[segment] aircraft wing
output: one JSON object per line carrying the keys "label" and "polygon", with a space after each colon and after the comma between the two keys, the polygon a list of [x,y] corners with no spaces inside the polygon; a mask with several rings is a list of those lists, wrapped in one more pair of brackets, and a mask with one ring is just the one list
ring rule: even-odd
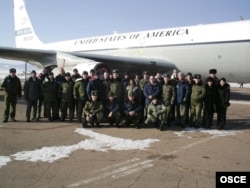
{"label": "aircraft wing", "polygon": [[0,57],[3,58],[7,59],[24,61],[31,64],[41,68],[42,67],[56,66],[55,65],[56,51],[51,50],[47,50],[29,49],[22,48],[4,47],[0,47]]}
{"label": "aircraft wing", "polygon": [[111,70],[117,68],[122,71],[135,72],[141,72],[145,70],[152,71],[156,71],[167,72],[172,70],[176,68],[174,64],[166,60],[153,58],[147,58],[131,57],[123,56],[107,55],[91,53],[77,52],[60,52],[53,50],[26,49],[24,48],[0,47],[0,57],[8,59],[25,61],[26,62],[39,67],[52,67],[52,68],[57,66],[58,56],[62,59],[67,59],[69,55],[72,59],[72,57],[76,59],[77,58],[79,64],[83,59],[82,63],[87,60],[99,62],[105,65]]}

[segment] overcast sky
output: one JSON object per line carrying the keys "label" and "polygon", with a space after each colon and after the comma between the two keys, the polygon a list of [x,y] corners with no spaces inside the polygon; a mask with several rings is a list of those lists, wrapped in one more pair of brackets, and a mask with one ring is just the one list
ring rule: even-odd
{"label": "overcast sky", "polygon": [[[41,41],[46,42],[54,42],[64,40],[88,37],[111,34],[115,31],[119,33],[128,32],[184,26],[234,21],[242,19],[250,19],[250,0],[126,0],[60,0],[25,0],[26,7],[34,28]],[[15,47],[14,34],[14,24],[13,17],[14,0],[0,0],[0,46],[8,46]],[[0,59],[0,63],[7,61]]]}

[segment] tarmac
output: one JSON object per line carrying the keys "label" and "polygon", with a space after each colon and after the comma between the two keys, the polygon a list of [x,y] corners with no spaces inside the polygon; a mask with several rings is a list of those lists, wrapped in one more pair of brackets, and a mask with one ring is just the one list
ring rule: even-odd
{"label": "tarmac", "polygon": [[[80,123],[75,122],[49,122],[44,118],[39,121],[26,122],[25,113],[26,107],[24,99],[19,100],[17,106],[16,122],[2,123],[2,117],[0,117],[0,188],[7,188],[11,187],[26,188],[86,187],[91,188],[97,187],[108,188],[112,187],[127,188],[147,188],[151,187],[164,188],[168,187],[193,188],[215,187],[215,180],[216,172],[223,171],[235,171],[250,172],[250,89],[233,87],[231,91],[231,104],[228,109],[226,130],[216,130],[214,126],[209,130],[189,128],[183,130],[180,126],[173,125],[164,131],[160,131],[153,127],[146,127],[139,129],[132,127],[110,127],[106,124],[99,128],[82,128]],[[0,113],[3,114],[3,98],[4,92],[0,90]]]}

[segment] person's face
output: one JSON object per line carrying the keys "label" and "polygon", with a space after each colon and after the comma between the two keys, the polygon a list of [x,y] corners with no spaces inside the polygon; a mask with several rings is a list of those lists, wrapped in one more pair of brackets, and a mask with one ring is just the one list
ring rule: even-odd
{"label": "person's face", "polygon": [[114,101],[114,97],[113,96],[109,96],[109,100],[112,101]]}
{"label": "person's face", "polygon": [[68,81],[71,79],[69,78],[71,77],[67,76],[64,78]]}
{"label": "person's face", "polygon": [[17,72],[11,72],[10,75],[11,77],[15,77],[16,73]]}
{"label": "person's face", "polygon": [[113,78],[116,79],[117,79],[119,75],[117,74],[119,73],[113,73]]}
{"label": "person's face", "polygon": [[32,73],[31,76],[32,78],[36,78],[36,74],[34,73]]}
{"label": "person's face", "polygon": [[210,74],[210,77],[215,78],[215,74]]}
{"label": "person's face", "polygon": [[200,81],[200,79],[195,78],[194,80],[197,85]]}
{"label": "person's face", "polygon": [[179,80],[183,80],[184,76],[182,74],[178,74],[178,78]]}
{"label": "person's face", "polygon": [[91,95],[92,100],[95,101],[97,100],[97,96],[95,95]]}
{"label": "person's face", "polygon": [[49,75],[49,79],[53,79],[53,75]]}
{"label": "person's face", "polygon": [[154,76],[150,76],[149,80],[150,78],[150,82],[151,84],[155,82],[155,77]]}
{"label": "person's face", "polygon": [[130,96],[132,95],[128,96],[129,101],[134,101],[134,96]]}
{"label": "person's face", "polygon": [[164,77],[164,82],[167,83],[169,83],[167,82],[171,79],[168,77]]}
{"label": "person's face", "polygon": [[103,76],[105,78],[103,79],[108,79],[109,77],[109,73],[105,72]]}
{"label": "person's face", "polygon": [[213,82],[211,81],[209,81],[208,84],[210,86],[212,86]]}
{"label": "person's face", "polygon": [[79,73],[77,71],[73,71],[73,74],[76,75]]}
{"label": "person's face", "polygon": [[222,86],[226,85],[225,84],[224,80],[220,80],[220,85]]}
{"label": "person's face", "polygon": [[129,81],[130,85],[135,85],[135,84],[134,80],[131,80]]}
{"label": "person's face", "polygon": [[84,74],[82,75],[83,79],[87,79],[88,78],[88,74]]}
{"label": "person's face", "polygon": [[153,99],[152,102],[153,104],[157,104],[157,99]]}

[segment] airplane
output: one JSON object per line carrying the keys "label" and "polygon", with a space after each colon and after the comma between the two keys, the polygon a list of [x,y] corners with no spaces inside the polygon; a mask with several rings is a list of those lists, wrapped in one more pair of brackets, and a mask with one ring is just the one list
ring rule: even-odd
{"label": "airplane", "polygon": [[63,66],[66,72],[70,72],[75,68],[79,69],[80,74],[83,70],[88,71],[91,69],[102,71],[110,70],[117,68],[122,72],[142,72],[146,70],[153,73],[155,72],[170,73],[174,68],[185,73],[189,72],[201,74],[203,78],[208,77],[208,69],[215,68],[218,72],[218,77],[225,77],[228,82],[250,82],[250,72],[248,67],[250,64],[250,20],[245,20],[230,22],[179,27],[126,33],[116,33],[109,35],[84,38],[45,44],[39,39],[34,30],[24,4],[24,0],[14,0],[15,42],[16,40],[16,47],[0,47],[0,57],[2,58],[25,61],[30,64],[56,71]]}

